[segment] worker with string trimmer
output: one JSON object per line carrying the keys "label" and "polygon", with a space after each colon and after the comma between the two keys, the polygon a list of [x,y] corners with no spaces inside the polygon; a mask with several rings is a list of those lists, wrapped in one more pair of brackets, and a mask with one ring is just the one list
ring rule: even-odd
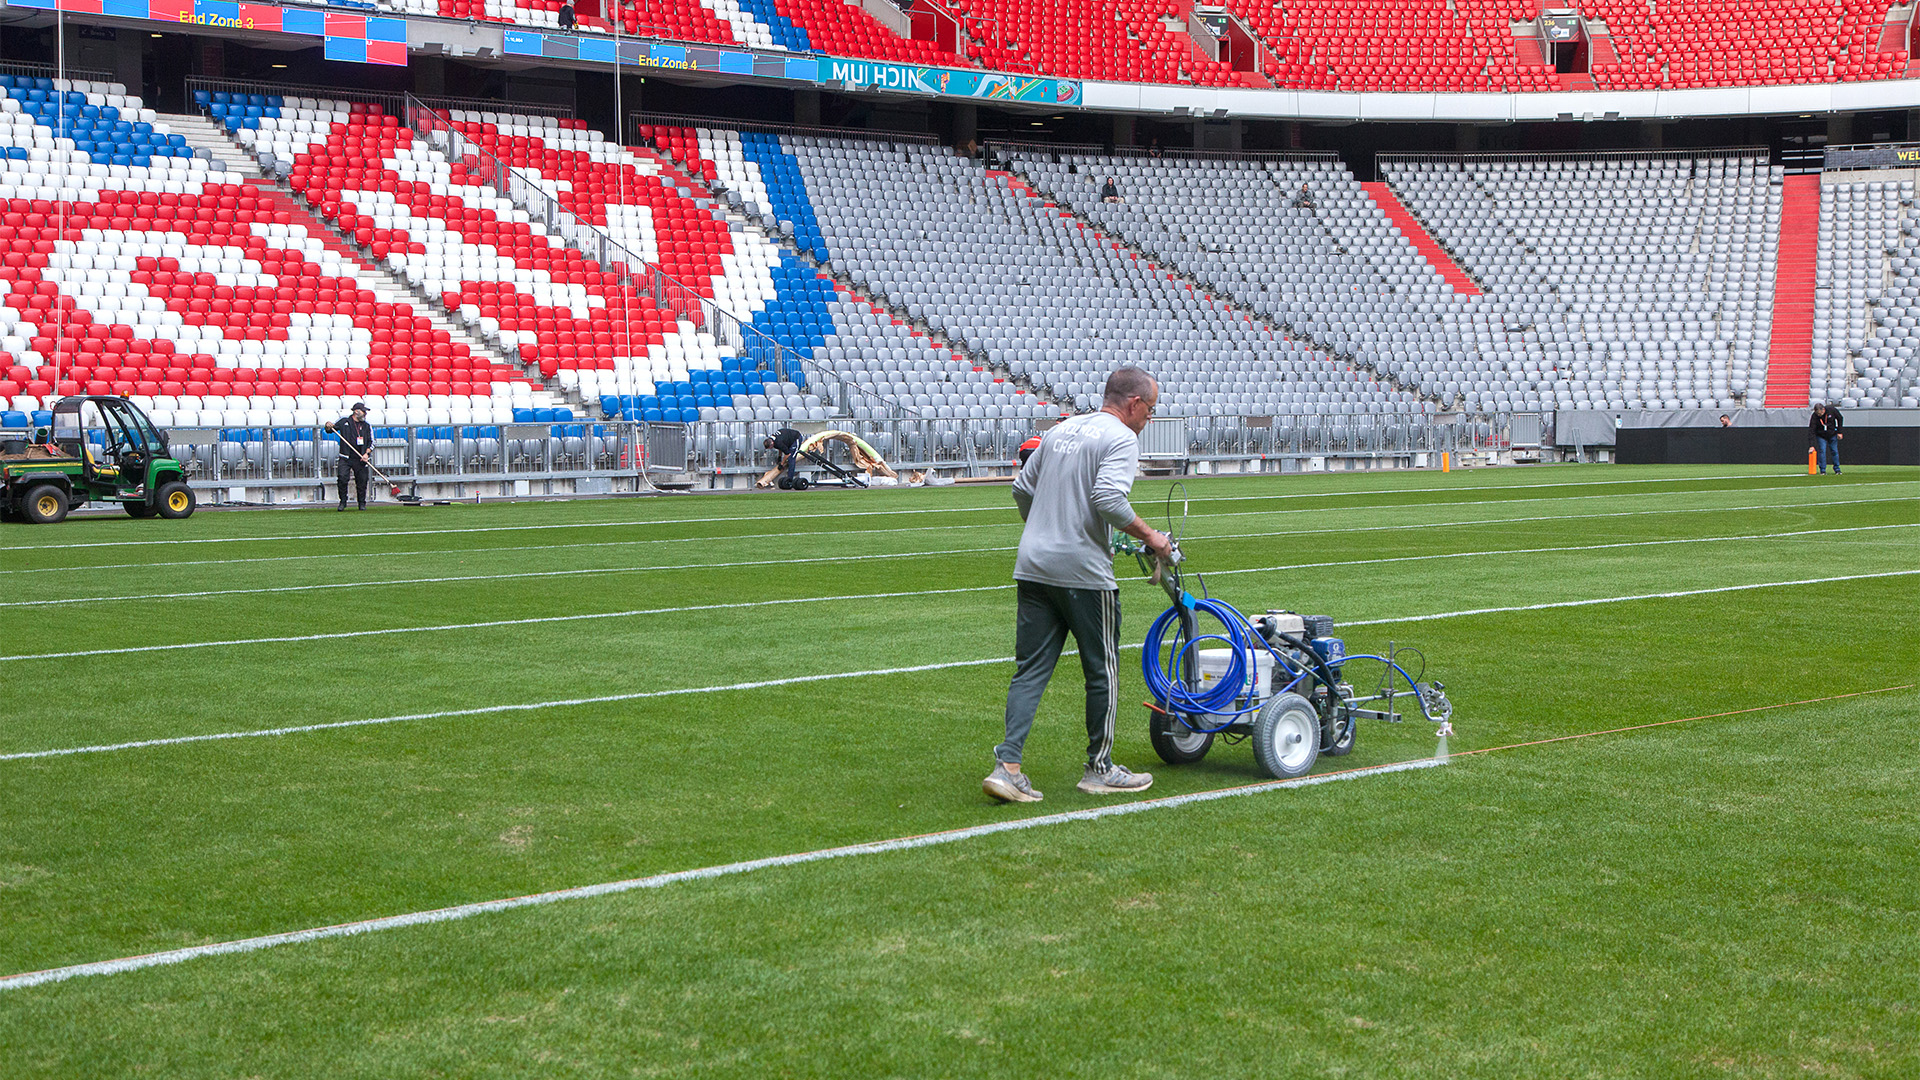
{"label": "worker with string trimmer", "polygon": [[368,408],[364,402],[355,402],[351,407],[350,416],[325,425],[325,430],[335,436],[339,443],[340,451],[337,463],[338,502],[337,511],[344,511],[347,507],[347,492],[349,475],[356,481],[358,509],[366,509],[371,466],[370,455],[373,444],[373,432],[367,420]]}

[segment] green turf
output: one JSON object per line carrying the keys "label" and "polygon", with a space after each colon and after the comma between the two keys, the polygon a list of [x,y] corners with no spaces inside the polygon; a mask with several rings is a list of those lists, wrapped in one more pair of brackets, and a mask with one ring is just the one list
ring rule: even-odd
{"label": "green turf", "polygon": [[[1909,691],[1479,757],[1430,770],[1061,827],[0,993],[6,1075],[996,1074],[1265,1075],[1913,1075],[1915,1066],[1913,735],[1920,695]],[[1010,550],[1019,534],[1004,488],[200,516],[183,523],[91,520],[0,533],[1,613],[11,614],[0,754],[1001,657],[1011,652]],[[1044,805],[1001,808],[979,794],[1010,668],[1006,663],[0,763],[0,974],[1097,805],[1078,792],[1078,672],[1067,660],[1028,749]],[[1283,606],[1358,620],[1920,569],[1920,472],[1866,467],[1819,479],[1764,468],[1588,468],[1191,480],[1186,547],[1214,593],[1247,609]],[[1455,751],[1920,682],[1919,577],[1903,576],[1358,626],[1343,631],[1351,651],[1418,644],[1458,707]],[[1222,747],[1198,767],[1154,767],[1141,712],[1127,713],[1116,757],[1157,774],[1154,796],[1258,780],[1248,748]],[[607,618],[48,659],[37,654],[583,615]],[[1431,756],[1428,726],[1372,724],[1342,768]],[[1136,643],[1165,597],[1125,580],[1126,640]],[[1135,504],[1157,520],[1166,483],[1143,480]],[[1128,700],[1144,695],[1129,651]]]}

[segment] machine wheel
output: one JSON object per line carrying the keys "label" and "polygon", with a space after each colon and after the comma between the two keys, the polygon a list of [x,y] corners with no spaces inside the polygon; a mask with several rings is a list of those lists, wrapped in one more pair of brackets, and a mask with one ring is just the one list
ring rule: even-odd
{"label": "machine wheel", "polygon": [[1210,732],[1197,732],[1190,729],[1173,715],[1157,710],[1149,710],[1149,727],[1150,741],[1155,751],[1162,760],[1170,764],[1188,764],[1200,761],[1208,752],[1214,740],[1214,734]]}
{"label": "machine wheel", "polygon": [[782,475],[776,479],[776,487],[781,490],[791,490],[793,486],[793,482],[789,477]]}
{"label": "machine wheel", "polygon": [[162,518],[173,519],[183,519],[191,516],[198,502],[191,488],[183,482],[174,481],[161,485],[157,493],[158,513]]}
{"label": "machine wheel", "polygon": [[130,518],[143,519],[153,516],[154,510],[144,502],[127,502],[122,504],[123,508]]}
{"label": "machine wheel", "polygon": [[1298,694],[1286,693],[1272,698],[1262,706],[1256,717],[1252,739],[1256,757],[1262,768],[1275,778],[1290,779],[1305,775],[1317,760],[1320,736],[1319,717],[1311,702]]}
{"label": "machine wheel", "polygon": [[22,512],[27,521],[37,524],[58,523],[66,517],[69,507],[68,495],[58,487],[50,484],[41,484],[28,489],[21,503]]}
{"label": "machine wheel", "polygon": [[798,476],[794,478],[792,486],[794,491],[806,491],[810,486],[810,482],[805,476]]}
{"label": "machine wheel", "polygon": [[1351,717],[1347,717],[1347,726],[1340,739],[1321,752],[1329,756],[1345,756],[1351,752],[1355,744],[1357,736],[1357,721]]}

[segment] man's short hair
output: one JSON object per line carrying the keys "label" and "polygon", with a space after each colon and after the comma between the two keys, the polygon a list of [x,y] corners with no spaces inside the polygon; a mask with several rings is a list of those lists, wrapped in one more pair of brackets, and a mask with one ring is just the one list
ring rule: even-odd
{"label": "man's short hair", "polygon": [[1121,407],[1132,397],[1148,398],[1156,383],[1150,374],[1138,367],[1126,366],[1113,371],[1105,385],[1103,405]]}

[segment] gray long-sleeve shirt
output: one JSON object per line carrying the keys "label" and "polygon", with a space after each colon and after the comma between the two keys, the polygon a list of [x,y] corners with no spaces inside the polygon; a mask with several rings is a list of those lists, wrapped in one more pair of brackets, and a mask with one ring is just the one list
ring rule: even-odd
{"label": "gray long-sleeve shirt", "polygon": [[1100,412],[1070,418],[1048,431],[1013,483],[1014,500],[1025,522],[1014,572],[1015,579],[1071,588],[1110,590],[1117,588],[1108,541],[1108,527],[1123,528],[1137,517],[1127,498],[1137,471],[1139,447],[1136,434],[1112,413]]}

